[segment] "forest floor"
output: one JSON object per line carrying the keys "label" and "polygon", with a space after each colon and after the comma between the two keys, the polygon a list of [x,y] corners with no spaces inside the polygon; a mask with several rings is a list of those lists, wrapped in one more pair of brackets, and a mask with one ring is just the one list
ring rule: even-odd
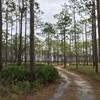
{"label": "forest floor", "polygon": [[[58,82],[54,84],[50,84],[50,85],[43,88],[34,92],[34,91],[30,93],[17,96],[16,99],[12,99],[15,100],[100,100],[100,81],[97,76],[97,79],[93,79],[92,75],[90,78],[89,76],[84,73],[83,73],[76,71],[67,69],[69,70],[67,70],[60,66],[58,66],[56,67],[59,72],[59,73],[61,77],[61,81]],[[8,98],[10,98],[10,97],[9,97],[4,100],[12,100]]]}
{"label": "forest floor", "polygon": [[48,97],[49,99],[52,94],[53,96],[54,91],[58,86],[57,85],[59,84],[51,84],[41,89],[34,92],[28,93],[29,94],[24,94],[24,95],[19,97],[18,100],[48,100]]}

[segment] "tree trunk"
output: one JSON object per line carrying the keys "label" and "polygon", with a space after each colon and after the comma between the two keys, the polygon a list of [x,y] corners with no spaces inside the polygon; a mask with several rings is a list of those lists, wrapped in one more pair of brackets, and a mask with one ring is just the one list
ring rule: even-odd
{"label": "tree trunk", "polygon": [[[22,31],[23,19],[23,10],[21,8],[21,14],[20,18],[21,17],[19,25],[20,24],[19,26],[20,28],[20,34],[19,39],[20,43],[19,44],[19,48],[18,61],[18,65],[20,66],[22,62]],[[22,6],[23,6],[23,0],[22,1]],[[22,8],[23,8],[23,7],[22,7]]]}
{"label": "tree trunk", "polygon": [[64,29],[64,68],[66,68],[66,33]]}
{"label": "tree trunk", "polygon": [[56,54],[57,58],[57,66],[59,63],[59,35],[57,33],[57,56]]}
{"label": "tree trunk", "polygon": [[26,41],[27,37],[27,9],[25,12],[25,65],[26,65],[27,59],[27,46],[26,45],[27,45]]}
{"label": "tree trunk", "polygon": [[100,0],[96,0],[97,2],[97,14],[98,26],[98,32],[99,44],[99,63],[100,61]]}
{"label": "tree trunk", "polygon": [[87,24],[85,22],[85,37],[86,41],[85,50],[86,50],[85,57],[86,65],[88,65],[88,55],[87,44],[88,40],[87,42]]}
{"label": "tree trunk", "polygon": [[13,43],[12,45],[13,40],[12,36],[13,28],[13,19],[11,22],[11,50],[10,61],[12,64],[13,60],[13,55],[14,57],[13,52]]}
{"label": "tree trunk", "polygon": [[48,39],[47,40],[48,44],[47,42],[48,48],[48,49],[47,52],[48,50],[47,55],[47,59],[48,61],[47,62],[49,66],[50,62],[50,36],[48,32],[47,35],[48,33],[48,38],[47,36]]}
{"label": "tree trunk", "polygon": [[8,54],[8,6],[7,4],[6,16],[6,57],[5,62],[7,68],[8,56],[7,58]]}
{"label": "tree trunk", "polygon": [[[15,62],[17,62],[18,59],[18,40],[17,37],[18,37],[18,33],[17,32],[18,29],[17,29],[18,28],[17,23],[19,22],[17,21],[17,11],[16,11],[16,36],[15,36],[15,45],[16,47],[15,47]],[[17,9],[16,9],[17,10]]]}
{"label": "tree trunk", "polygon": [[96,32],[96,21],[95,8],[95,1],[92,1],[93,5],[92,10],[92,40],[93,54],[93,65],[95,68],[95,72],[98,73],[98,63],[97,50],[97,45]]}
{"label": "tree trunk", "polygon": [[2,4],[1,0],[0,1],[0,69],[1,71],[3,66],[2,65]]}
{"label": "tree trunk", "polygon": [[35,59],[35,49],[34,38],[35,40],[34,31],[34,0],[30,0],[30,70],[34,75],[34,71]]}
{"label": "tree trunk", "polygon": [[75,0],[74,1],[74,32],[75,44],[75,51],[76,63],[76,69],[78,69],[78,56],[77,43],[77,39],[76,26],[76,17],[75,13],[76,15],[75,8]]}

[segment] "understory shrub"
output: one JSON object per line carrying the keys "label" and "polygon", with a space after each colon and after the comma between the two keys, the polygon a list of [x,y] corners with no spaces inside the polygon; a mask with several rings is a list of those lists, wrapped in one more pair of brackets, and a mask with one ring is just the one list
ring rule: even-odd
{"label": "understory shrub", "polygon": [[35,80],[31,81],[33,80],[30,80],[30,72],[28,68],[27,67],[23,67],[13,66],[3,69],[0,73],[0,84],[2,84],[4,86],[10,87],[12,90],[11,91],[17,92],[21,90],[22,91],[28,91],[35,87],[36,88],[43,86],[46,84],[48,84],[52,82],[55,82],[59,77],[57,70],[52,66],[50,66],[43,64],[36,64],[35,70],[34,72],[35,76]]}
{"label": "understory shrub", "polygon": [[47,84],[53,82],[58,79],[58,75],[59,77],[57,70],[52,66],[45,65],[43,66],[42,64],[41,66],[37,66],[35,70],[35,75],[37,80],[42,84]]}
{"label": "understory shrub", "polygon": [[0,80],[4,82],[5,81],[8,83],[6,84],[11,84],[13,82],[22,81],[27,80],[29,74],[29,70],[28,70],[24,68],[12,67],[8,67],[8,68],[1,71],[0,74]]}

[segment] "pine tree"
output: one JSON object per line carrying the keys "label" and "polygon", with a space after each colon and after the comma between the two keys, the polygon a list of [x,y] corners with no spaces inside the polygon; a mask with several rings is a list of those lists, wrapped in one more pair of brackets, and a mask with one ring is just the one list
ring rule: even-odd
{"label": "pine tree", "polygon": [[2,65],[2,2],[1,1],[3,0],[0,0],[0,70],[1,70],[3,66]]}

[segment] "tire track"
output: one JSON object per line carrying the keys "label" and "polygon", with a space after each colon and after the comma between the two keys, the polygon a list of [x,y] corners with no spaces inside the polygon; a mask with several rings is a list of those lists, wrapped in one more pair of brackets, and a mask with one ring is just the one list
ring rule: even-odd
{"label": "tire track", "polygon": [[59,71],[59,73],[63,81],[61,83],[56,90],[53,96],[51,96],[53,97],[48,100],[63,100],[61,99],[64,93],[67,89],[70,83],[70,81],[68,77],[61,71]]}
{"label": "tire track", "polygon": [[59,70],[65,73],[66,73],[66,77],[67,75],[71,76],[68,78],[71,78],[74,82],[76,84],[78,96],[78,100],[94,100],[94,95],[91,85],[86,81],[78,75],[74,73],[70,72],[60,68],[56,68]]}

